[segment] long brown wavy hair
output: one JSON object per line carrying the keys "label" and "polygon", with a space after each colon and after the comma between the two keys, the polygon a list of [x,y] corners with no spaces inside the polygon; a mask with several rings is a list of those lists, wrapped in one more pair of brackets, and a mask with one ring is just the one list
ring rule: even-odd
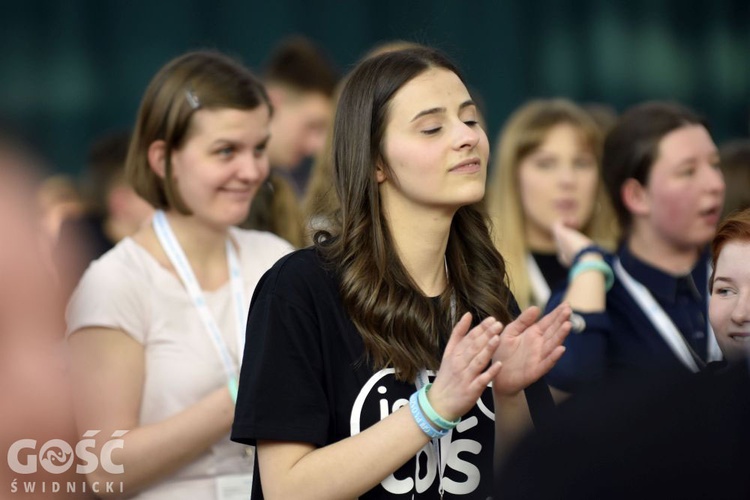
{"label": "long brown wavy hair", "polygon": [[437,301],[425,296],[419,289],[400,261],[381,207],[375,172],[378,161],[387,168],[382,146],[392,98],[401,87],[430,68],[444,68],[463,78],[454,64],[440,52],[426,47],[418,47],[366,58],[349,75],[341,94],[334,123],[333,148],[334,176],[340,207],[330,230],[315,233],[316,246],[339,273],[341,293],[344,305],[363,338],[367,357],[375,369],[394,366],[398,380],[412,382],[421,368],[435,369],[439,367],[441,353],[451,329],[450,297],[455,295],[458,319],[466,310],[472,313],[475,321],[491,315],[505,323],[509,322],[512,297],[507,284],[504,261],[492,242],[487,218],[478,205],[463,206],[453,216],[446,252],[449,286]]}

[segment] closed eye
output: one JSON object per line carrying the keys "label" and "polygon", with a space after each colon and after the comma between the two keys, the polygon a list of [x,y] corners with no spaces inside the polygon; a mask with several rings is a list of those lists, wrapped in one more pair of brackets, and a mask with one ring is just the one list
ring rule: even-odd
{"label": "closed eye", "polygon": [[425,135],[434,135],[438,133],[442,128],[443,127],[438,127],[429,129],[425,130],[422,130],[421,133]]}

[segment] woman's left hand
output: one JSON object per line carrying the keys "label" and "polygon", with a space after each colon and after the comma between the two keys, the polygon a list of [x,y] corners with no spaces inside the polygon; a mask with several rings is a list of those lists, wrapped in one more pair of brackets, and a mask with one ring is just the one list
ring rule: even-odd
{"label": "woman's left hand", "polygon": [[514,321],[505,327],[500,335],[500,343],[492,360],[502,362],[502,367],[493,380],[493,389],[496,393],[507,396],[516,394],[540,378],[550,370],[566,350],[561,344],[571,329],[569,319],[572,309],[564,302],[537,322],[540,315],[540,308],[533,306],[527,309]]}

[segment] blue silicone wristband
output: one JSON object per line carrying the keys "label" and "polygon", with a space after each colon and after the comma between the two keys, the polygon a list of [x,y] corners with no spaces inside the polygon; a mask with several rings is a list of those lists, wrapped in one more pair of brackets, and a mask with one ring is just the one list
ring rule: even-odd
{"label": "blue silicone wristband", "polygon": [[597,253],[603,257],[606,253],[604,249],[599,246],[595,244],[593,244],[585,247],[578,251],[573,258],[571,262],[571,268],[575,266],[585,254],[590,253]]}
{"label": "blue silicone wristband", "polygon": [[457,420],[452,421],[445,419],[436,412],[430,403],[427,395],[432,384],[428,383],[418,391],[418,401],[422,410],[428,419],[438,427],[445,430],[449,430],[455,428],[461,420],[460,416]]}
{"label": "blue silicone wristband", "polygon": [[611,289],[614,283],[614,274],[610,266],[605,261],[595,260],[591,261],[578,262],[570,269],[569,278],[571,282],[580,274],[587,271],[594,270],[601,272],[605,278],[605,287],[608,292]]}
{"label": "blue silicone wristband", "polygon": [[420,407],[418,400],[418,392],[414,392],[411,396],[409,400],[410,409],[413,417],[420,428],[427,436],[433,439],[445,436],[450,431],[446,430],[435,429],[429,422],[424,415]]}

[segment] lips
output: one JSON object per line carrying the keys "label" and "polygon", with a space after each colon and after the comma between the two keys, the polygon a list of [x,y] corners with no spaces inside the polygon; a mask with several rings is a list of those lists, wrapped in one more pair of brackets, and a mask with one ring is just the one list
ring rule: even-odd
{"label": "lips", "polygon": [[699,216],[715,223],[717,222],[721,214],[721,207],[718,205],[714,205],[699,212]]}
{"label": "lips", "polygon": [[241,198],[247,198],[251,196],[252,192],[249,188],[221,188],[220,191],[234,197]]}
{"label": "lips", "polygon": [[750,344],[750,333],[729,333],[728,337],[736,342],[738,342],[748,344]]}
{"label": "lips", "polygon": [[481,162],[479,158],[475,157],[462,161],[453,167],[448,171],[459,173],[473,173],[477,172],[481,170]]}
{"label": "lips", "polygon": [[578,201],[570,199],[572,200],[559,200],[554,202],[554,206],[556,210],[564,212],[568,212],[575,211],[578,206]]}

